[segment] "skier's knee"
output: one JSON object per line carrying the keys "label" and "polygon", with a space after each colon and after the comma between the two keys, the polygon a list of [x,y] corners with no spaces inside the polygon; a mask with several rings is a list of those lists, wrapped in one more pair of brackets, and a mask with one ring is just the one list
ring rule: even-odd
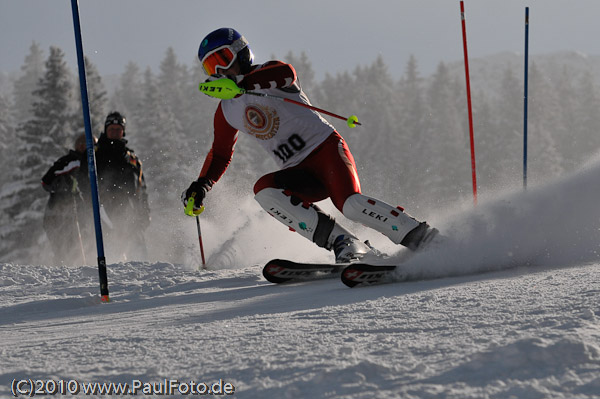
{"label": "skier's knee", "polygon": [[275,183],[274,174],[272,173],[261,177],[255,184],[253,189],[255,195],[259,193],[263,189],[271,187],[275,187]]}

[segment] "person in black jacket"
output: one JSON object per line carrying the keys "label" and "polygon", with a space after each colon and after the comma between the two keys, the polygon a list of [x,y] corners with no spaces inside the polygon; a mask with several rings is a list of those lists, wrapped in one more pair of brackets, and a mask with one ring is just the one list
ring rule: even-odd
{"label": "person in black jacket", "polygon": [[99,199],[102,206],[101,213],[103,217],[103,230],[107,231],[108,242],[113,247],[108,250],[117,251],[117,255],[125,260],[135,258],[146,257],[146,249],[144,233],[150,222],[150,213],[144,176],[141,162],[132,149],[127,147],[127,141],[124,137],[126,129],[126,118],[118,112],[111,112],[106,118],[104,131],[99,138],[96,151],[96,166],[98,178]]}
{"label": "person in black jacket", "polygon": [[44,214],[43,226],[54,254],[55,262],[61,264],[79,264],[86,263],[86,254],[92,246],[93,240],[93,223],[90,196],[90,188],[86,155],[86,135],[82,134],[76,138],[73,150],[57,160],[42,178],[42,186],[50,195]]}

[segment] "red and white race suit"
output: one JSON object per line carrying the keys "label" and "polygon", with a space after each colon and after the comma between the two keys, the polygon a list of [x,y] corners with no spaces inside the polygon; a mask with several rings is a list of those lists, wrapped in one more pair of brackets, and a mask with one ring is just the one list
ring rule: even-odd
{"label": "red and white race suit", "polygon": [[[308,202],[314,202],[330,197],[336,206],[341,210],[345,199],[352,194],[360,192],[360,185],[354,161],[345,142],[330,123],[318,113],[310,109],[271,98],[248,95],[242,95],[232,99],[221,101],[216,111],[214,121],[214,139],[212,147],[204,163],[200,176],[215,182],[223,175],[231,160],[239,131],[248,134],[258,141],[277,162],[282,170],[265,176],[258,181],[255,187],[255,193],[267,187],[273,187],[289,189],[299,197]],[[288,98],[308,104],[309,100],[297,82],[295,71],[291,65],[278,61],[271,61],[255,68],[240,81],[239,85],[249,90]]]}

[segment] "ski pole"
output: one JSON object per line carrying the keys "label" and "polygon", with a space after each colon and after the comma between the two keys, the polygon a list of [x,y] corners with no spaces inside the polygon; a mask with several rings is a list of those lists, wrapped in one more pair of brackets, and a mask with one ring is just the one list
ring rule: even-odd
{"label": "ski pole", "polygon": [[202,262],[202,269],[206,269],[206,264],[204,252],[202,237],[201,229],[200,224],[200,220],[199,216],[196,216],[196,220],[200,249],[201,256]]}
{"label": "ski pole", "polygon": [[76,200],[76,198],[73,194],[72,199],[73,197],[73,202],[75,219],[75,223],[76,225],[79,242],[80,249],[82,257],[83,263],[85,265],[87,265],[87,262],[85,254],[80,226],[78,219],[78,212]]}
{"label": "ski pole", "polygon": [[202,262],[202,269],[206,269],[206,265],[201,231],[199,215],[206,209],[202,205],[198,212],[194,212],[194,202],[195,200],[193,195],[188,200],[184,213],[189,216],[195,216],[196,220],[198,235],[200,249]]}
{"label": "ski pole", "polygon": [[78,181],[72,176],[70,176],[72,182],[71,195],[73,202],[73,206],[75,222],[79,241],[82,258],[85,266],[87,263],[83,243],[80,226],[78,218],[78,211],[76,195],[79,195],[80,198],[83,199],[80,191],[78,187]]}
{"label": "ski pole", "polygon": [[257,96],[274,99],[285,102],[290,103],[310,109],[342,120],[345,120],[348,126],[351,128],[362,124],[358,122],[357,116],[353,115],[347,118],[339,115],[320,108],[291,99],[283,97],[268,94],[249,91],[244,91],[243,94],[247,94]]}
{"label": "ski pole", "polygon": [[360,124],[356,115],[352,115],[347,118],[342,116],[320,108],[294,100],[287,98],[264,93],[260,93],[251,91],[247,91],[237,86],[233,80],[226,78],[200,83],[199,88],[200,91],[209,96],[221,99],[231,99],[238,95],[246,94],[274,99],[304,107],[345,121],[350,128],[356,127],[356,125],[362,125]]}

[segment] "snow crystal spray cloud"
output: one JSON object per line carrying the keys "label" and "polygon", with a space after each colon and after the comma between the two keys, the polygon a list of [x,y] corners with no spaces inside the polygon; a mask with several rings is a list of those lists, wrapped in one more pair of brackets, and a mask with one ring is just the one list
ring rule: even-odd
{"label": "snow crystal spray cloud", "polygon": [[600,186],[598,182],[600,175],[600,161],[598,160],[571,175],[566,176],[549,183],[522,191],[506,194],[481,203],[475,207],[450,217],[440,227],[447,240],[441,245],[410,260],[407,265],[412,278],[432,278],[506,269],[515,267],[543,265],[552,266],[564,266],[584,262],[597,261],[600,256]]}

